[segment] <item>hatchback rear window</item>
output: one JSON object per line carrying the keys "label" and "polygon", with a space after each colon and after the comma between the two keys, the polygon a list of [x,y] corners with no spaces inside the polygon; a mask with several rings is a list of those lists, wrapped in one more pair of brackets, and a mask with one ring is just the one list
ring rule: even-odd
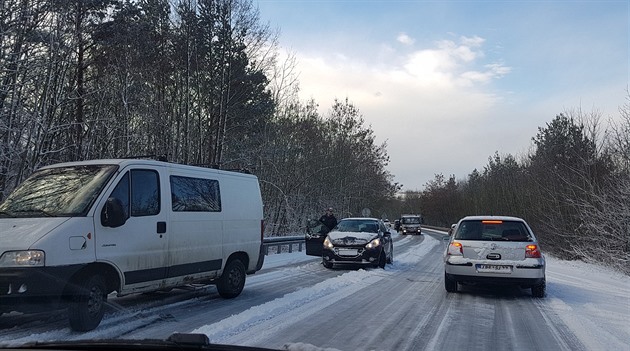
{"label": "hatchback rear window", "polygon": [[487,220],[467,220],[460,223],[455,234],[454,238],[460,240],[505,241],[531,242],[533,239],[523,222],[515,221]]}

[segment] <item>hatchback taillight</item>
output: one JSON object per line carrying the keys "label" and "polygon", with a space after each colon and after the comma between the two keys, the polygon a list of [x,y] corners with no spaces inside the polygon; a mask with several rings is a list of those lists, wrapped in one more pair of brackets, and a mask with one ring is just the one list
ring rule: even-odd
{"label": "hatchback taillight", "polygon": [[532,245],[527,245],[526,248],[525,257],[528,258],[541,258],[541,253],[537,245],[531,244]]}
{"label": "hatchback taillight", "polygon": [[455,242],[450,243],[447,254],[450,255],[455,255],[459,256],[463,255],[463,251],[462,244],[454,241]]}

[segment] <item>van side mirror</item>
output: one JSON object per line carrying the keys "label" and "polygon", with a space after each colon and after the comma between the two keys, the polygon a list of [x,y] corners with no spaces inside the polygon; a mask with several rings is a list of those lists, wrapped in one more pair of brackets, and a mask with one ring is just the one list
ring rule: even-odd
{"label": "van side mirror", "polygon": [[115,228],[123,225],[126,221],[126,217],[122,202],[120,199],[113,197],[108,198],[104,207],[101,213],[101,224],[105,227],[110,227]]}

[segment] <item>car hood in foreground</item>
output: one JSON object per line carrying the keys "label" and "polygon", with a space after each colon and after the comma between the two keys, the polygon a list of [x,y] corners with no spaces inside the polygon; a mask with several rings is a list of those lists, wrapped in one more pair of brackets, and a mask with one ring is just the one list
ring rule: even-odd
{"label": "car hood in foreground", "polygon": [[332,231],[328,235],[333,245],[353,246],[356,245],[364,245],[368,243],[372,240],[378,237],[378,233],[360,232],[346,232]]}

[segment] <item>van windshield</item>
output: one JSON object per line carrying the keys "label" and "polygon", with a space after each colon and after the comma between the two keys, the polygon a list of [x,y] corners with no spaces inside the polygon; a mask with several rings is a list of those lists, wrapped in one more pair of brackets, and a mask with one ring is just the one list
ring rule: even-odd
{"label": "van windshield", "polygon": [[402,219],[402,223],[405,224],[420,224],[421,222],[419,217],[403,217]]}
{"label": "van windshield", "polygon": [[19,186],[0,206],[0,217],[37,217],[60,216],[85,216],[93,203],[111,176],[117,169],[117,165],[90,165],[88,166],[77,166],[53,168],[41,170],[34,173]]}

